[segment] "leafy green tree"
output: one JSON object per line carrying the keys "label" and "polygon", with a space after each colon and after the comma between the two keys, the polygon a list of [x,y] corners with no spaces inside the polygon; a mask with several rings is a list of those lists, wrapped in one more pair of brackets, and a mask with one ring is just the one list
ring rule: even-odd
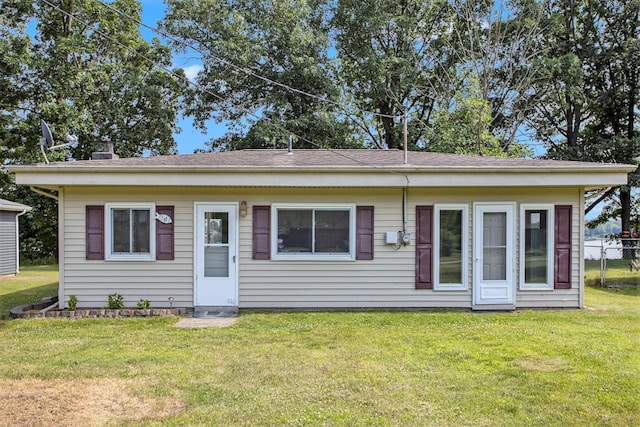
{"label": "leafy green tree", "polygon": [[500,139],[491,132],[492,115],[490,106],[487,100],[483,98],[477,79],[470,77],[463,88],[456,94],[450,108],[445,108],[441,105],[435,114],[431,128],[427,132],[428,143],[426,148],[430,151],[501,157],[511,156],[516,157],[522,157],[530,154],[525,147],[518,144],[510,144],[506,147],[509,151],[505,150]]}
{"label": "leafy green tree", "polygon": [[453,51],[456,58],[456,66],[449,69],[445,75],[453,87],[468,86],[472,82],[477,85],[477,92],[474,96],[490,107],[490,116],[488,129],[499,140],[504,154],[517,156],[527,154],[520,145],[518,135],[533,107],[531,98],[527,95],[536,79],[535,69],[530,64],[542,53],[538,41],[543,30],[541,19],[542,15],[540,6],[528,0],[495,1],[477,0],[455,0],[451,2],[454,11],[453,40]]}
{"label": "leafy green tree", "polygon": [[[549,158],[637,164],[640,153],[640,142],[637,118],[639,109],[640,47],[640,2],[633,0],[605,1],[572,1],[548,0],[542,2],[548,29],[541,41],[545,52],[536,65],[540,77],[533,89],[537,114],[530,115],[530,123],[539,138],[546,143]],[[630,230],[633,219],[631,189],[637,185],[639,179],[634,172],[629,178],[629,185],[620,188],[616,200],[609,209],[604,209],[600,222],[613,215],[620,215],[623,230]]]}
{"label": "leafy green tree", "polygon": [[[203,68],[196,80],[202,89],[192,93],[186,113],[194,116],[196,124],[202,127],[210,119],[231,121],[235,124],[229,135],[211,142],[212,149],[262,148],[285,145],[289,134],[299,135],[321,146],[349,146],[353,144],[352,131],[348,123],[333,112],[336,106],[321,99],[338,99],[339,91],[329,66],[329,37],[325,3],[321,0],[305,0],[262,2],[247,0],[191,0],[185,1],[169,0],[162,28],[179,40],[173,44],[174,49],[185,51],[189,45],[202,54]],[[301,139],[296,144],[303,147],[310,145]],[[312,93],[317,97],[307,96],[301,92]]]}
{"label": "leafy green tree", "polygon": [[355,122],[362,136],[368,139],[371,146],[379,148],[403,148],[401,117],[407,109],[410,116],[409,144],[414,150],[420,146],[441,90],[448,90],[439,77],[441,72],[453,66],[454,57],[451,51],[451,35],[449,30],[452,20],[450,4],[443,0],[422,1],[418,0],[397,1],[391,0],[339,0],[331,23],[335,33],[335,47],[337,52],[336,73],[340,83],[348,93],[346,99],[356,112]]}
{"label": "leafy green tree", "polygon": [[[77,147],[49,152],[49,160],[86,159],[104,142],[112,142],[116,153],[123,157],[175,153],[174,132],[178,131],[176,124],[182,95],[186,89],[181,70],[166,71],[171,65],[171,51],[157,40],[148,43],[142,37],[137,23],[93,0],[36,1],[20,0],[5,0],[0,11],[0,67],[3,71],[0,75],[0,164],[42,162],[42,157],[39,151],[40,129],[39,119],[43,119],[50,125],[57,142],[63,142],[67,134],[77,135],[79,142]],[[27,217],[21,239],[26,256],[44,257],[57,254],[55,231],[57,210],[52,201],[16,188],[8,174],[0,174],[0,197],[31,205],[35,208]],[[124,14],[140,20],[141,6],[137,0],[116,0],[109,4]],[[29,35],[26,30],[28,22],[35,22],[35,34]]]}

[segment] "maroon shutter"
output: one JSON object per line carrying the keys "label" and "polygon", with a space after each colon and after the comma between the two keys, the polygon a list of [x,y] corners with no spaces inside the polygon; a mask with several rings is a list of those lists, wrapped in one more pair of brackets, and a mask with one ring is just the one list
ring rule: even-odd
{"label": "maroon shutter", "polygon": [[86,259],[89,260],[104,260],[104,206],[100,205],[86,205]]}
{"label": "maroon shutter", "polygon": [[253,206],[253,259],[261,260],[264,259],[270,259],[270,249],[271,245],[270,238],[270,220],[271,206]]}
{"label": "maroon shutter", "polygon": [[356,260],[372,260],[374,253],[374,206],[356,206]]}
{"label": "maroon shutter", "polygon": [[166,215],[171,218],[171,222],[167,224],[160,221],[156,220],[156,260],[174,260],[174,206],[156,206],[156,213],[160,215]]}
{"label": "maroon shutter", "polygon": [[416,289],[433,289],[432,267],[433,261],[433,206],[417,206],[416,211],[416,283],[415,285]]}
{"label": "maroon shutter", "polygon": [[557,205],[555,208],[555,230],[554,283],[554,289],[571,289],[571,266],[572,258],[571,254],[572,222],[572,205]]}

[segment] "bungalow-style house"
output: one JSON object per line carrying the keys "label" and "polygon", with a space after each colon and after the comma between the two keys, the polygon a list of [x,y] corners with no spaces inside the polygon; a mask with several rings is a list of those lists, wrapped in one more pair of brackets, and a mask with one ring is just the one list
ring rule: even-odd
{"label": "bungalow-style house", "polygon": [[0,276],[7,275],[16,275],[19,271],[19,243],[18,226],[19,222],[18,218],[25,213],[31,210],[31,207],[22,204],[0,199]]}
{"label": "bungalow-style house", "polygon": [[78,307],[104,307],[109,293],[123,294],[127,306],[147,298],[153,307],[177,307],[276,308],[280,309],[381,307],[394,308],[453,307],[486,310],[532,307],[583,307],[583,267],[584,191],[626,184],[631,165],[480,157],[422,152],[408,152],[383,150],[246,150],[203,154],[63,162],[12,167],[17,183],[56,192],[59,200],[60,300],[65,307],[71,294],[78,298]]}

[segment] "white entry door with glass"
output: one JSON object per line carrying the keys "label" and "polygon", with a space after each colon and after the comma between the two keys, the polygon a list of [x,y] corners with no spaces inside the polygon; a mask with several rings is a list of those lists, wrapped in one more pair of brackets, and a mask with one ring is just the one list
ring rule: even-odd
{"label": "white entry door with glass", "polygon": [[515,305],[514,258],[514,218],[515,208],[514,204],[489,204],[477,203],[474,208],[474,305]]}
{"label": "white entry door with glass", "polygon": [[195,306],[237,306],[238,291],[237,280],[237,206],[224,204],[196,203],[195,212]]}

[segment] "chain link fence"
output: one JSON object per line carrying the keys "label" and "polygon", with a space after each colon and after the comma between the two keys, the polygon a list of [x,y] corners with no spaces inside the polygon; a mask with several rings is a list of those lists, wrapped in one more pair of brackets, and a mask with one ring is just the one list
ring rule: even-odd
{"label": "chain link fence", "polygon": [[640,285],[640,261],[638,258],[640,254],[640,239],[636,238],[619,238],[621,239],[609,240],[605,239],[585,241],[584,251],[585,259],[586,280],[587,284],[598,285],[605,287],[632,287]]}

